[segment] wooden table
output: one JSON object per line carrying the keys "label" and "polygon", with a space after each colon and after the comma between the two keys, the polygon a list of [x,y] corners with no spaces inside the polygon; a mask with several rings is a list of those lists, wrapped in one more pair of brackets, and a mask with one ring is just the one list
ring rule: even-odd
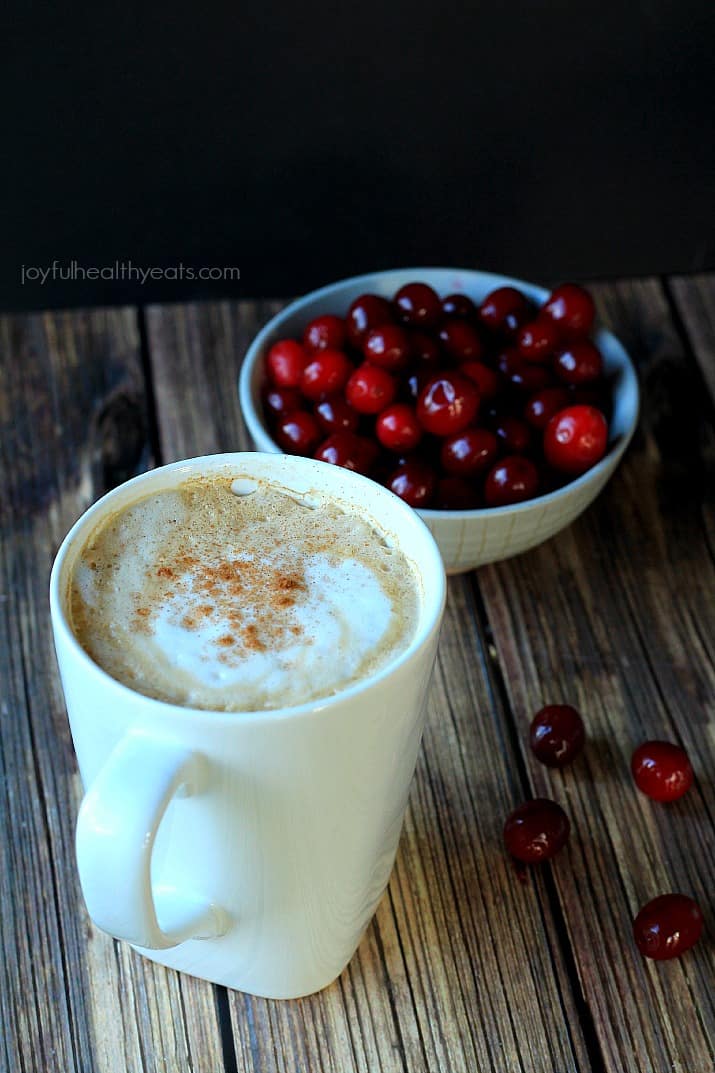
{"label": "wooden table", "polygon": [[[624,464],[599,501],[571,528],[530,554],[452,580],[427,729],[394,875],[358,953],[337,982],[317,996],[292,1002],[263,1001],[159,968],[93,928],[85,915],[73,858],[73,831],[81,791],[52,650],[46,591],[51,560],[70,523],[105,490],[142,469],[180,457],[248,447],[235,390],[237,371],[249,340],[281,302],[237,302],[5,316],[0,319],[0,489],[1,769],[0,1069],[4,1071],[139,1071],[389,1073],[712,1073],[715,1068],[714,880],[715,874],[715,481],[715,277],[625,281],[594,286],[602,318],[623,340],[639,366],[644,398],[641,426]],[[504,816],[523,799],[540,794],[560,801],[573,821],[571,842],[557,860],[520,881],[501,849]],[[706,939],[681,960],[658,964],[642,960],[629,935],[638,906],[668,889],[691,893],[706,911]],[[657,805],[636,792],[629,776],[629,753],[647,736],[682,741],[695,764],[696,786],[671,806]],[[539,765],[526,747],[529,716],[544,702],[571,701],[583,711],[590,735],[585,755],[562,775]]]}

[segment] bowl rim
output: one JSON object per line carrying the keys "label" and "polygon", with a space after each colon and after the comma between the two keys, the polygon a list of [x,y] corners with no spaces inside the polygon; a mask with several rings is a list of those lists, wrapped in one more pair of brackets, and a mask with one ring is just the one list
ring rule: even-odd
{"label": "bowl rim", "polygon": [[[543,303],[551,292],[540,284],[507,275],[474,269],[445,266],[417,266],[380,270],[343,278],[308,292],[287,304],[267,321],[251,341],[241,362],[238,380],[239,403],[249,432],[260,450],[272,450],[276,453],[285,453],[271,437],[253,401],[252,376],[255,365],[262,355],[264,343],[280,324],[313,302],[328,297],[338,289],[376,282],[376,278],[409,275],[413,280],[436,272],[471,277],[490,284],[490,290],[500,286],[513,286],[524,290],[533,299]],[[601,327],[594,333],[595,343],[604,338],[621,352],[621,374],[626,380],[619,386],[622,392],[631,391],[632,407],[626,428],[596,465],[560,488],[521,502],[497,507],[483,507],[458,510],[430,508],[414,508],[426,522],[506,517],[536,509],[543,509],[573,494],[603,476],[607,477],[615,470],[631,441],[638,423],[641,401],[640,385],[633,361],[618,337],[608,329]]]}

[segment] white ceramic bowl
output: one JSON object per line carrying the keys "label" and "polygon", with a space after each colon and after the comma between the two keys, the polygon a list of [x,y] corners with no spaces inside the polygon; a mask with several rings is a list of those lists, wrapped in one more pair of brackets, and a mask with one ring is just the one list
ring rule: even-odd
{"label": "white ceramic bowl", "polygon": [[[418,511],[438,542],[448,573],[458,573],[532,549],[571,523],[596,498],[617,467],[634,432],[638,418],[639,392],[635,371],[624,348],[612,333],[600,329],[595,336],[613,392],[613,412],[610,425],[609,448],[603,459],[589,471],[557,491],[512,506],[470,510],[422,510]],[[244,419],[258,450],[277,453],[281,450],[271,437],[264,422],[260,394],[264,380],[263,359],[270,346],[282,337],[300,337],[307,322],[322,313],[345,314],[352,301],[363,293],[370,292],[389,297],[404,284],[417,279],[428,283],[442,296],[459,291],[478,303],[497,286],[514,285],[539,305],[545,301],[549,292],[537,285],[499,275],[468,270],[437,268],[412,268],[367,274],[340,281],[312,292],[288,305],[265,325],[248,348],[239,376],[239,396]]]}

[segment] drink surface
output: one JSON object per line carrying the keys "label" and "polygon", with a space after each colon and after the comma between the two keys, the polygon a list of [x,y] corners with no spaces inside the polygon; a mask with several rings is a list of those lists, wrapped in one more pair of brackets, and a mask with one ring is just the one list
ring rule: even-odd
{"label": "drink surface", "polygon": [[114,678],[140,693],[187,707],[241,712],[285,707],[329,696],[378,670],[408,646],[419,612],[420,586],[414,569],[405,555],[362,518],[327,499],[305,503],[261,481],[244,482],[214,477],[191,479],[177,488],[149,494],[101,522],[85,544],[69,582],[68,604],[74,634],[89,656]]}

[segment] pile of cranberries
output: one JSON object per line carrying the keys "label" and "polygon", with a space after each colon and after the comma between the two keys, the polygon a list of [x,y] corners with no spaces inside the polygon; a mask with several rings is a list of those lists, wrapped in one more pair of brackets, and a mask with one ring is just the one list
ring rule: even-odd
{"label": "pile of cranberries", "polygon": [[301,339],[282,339],[267,354],[263,406],[269,428],[280,448],[289,453],[309,456],[372,476],[414,507],[461,509],[505,506],[554,490],[592,467],[606,454],[610,397],[600,352],[589,336],[596,316],[593,300],[585,289],[570,282],[557,287],[539,310],[517,289],[507,286],[491,291],[478,306],[464,293],[441,298],[426,282],[411,282],[400,288],[391,300],[374,294],[358,296],[344,317],[326,313],[307,323]]}
{"label": "pile of cranberries", "polygon": [[[634,942],[642,955],[655,960],[665,960],[682,955],[698,941],[703,929],[703,914],[694,899],[680,893],[667,893],[654,898],[639,911],[633,923]],[[526,802],[513,811],[506,820],[503,832],[505,846],[511,857],[522,864],[537,864],[552,858],[565,846],[570,833],[570,822],[564,810],[553,800],[538,798]],[[638,789],[653,800],[665,802],[676,800],[687,792],[693,781],[693,772],[687,753],[681,747],[667,741],[654,740],[645,742],[634,751],[631,762],[631,772]],[[585,741],[585,729],[580,713],[570,705],[548,705],[535,714],[530,726],[530,745],[537,758],[550,767],[563,768],[582,751]]]}

